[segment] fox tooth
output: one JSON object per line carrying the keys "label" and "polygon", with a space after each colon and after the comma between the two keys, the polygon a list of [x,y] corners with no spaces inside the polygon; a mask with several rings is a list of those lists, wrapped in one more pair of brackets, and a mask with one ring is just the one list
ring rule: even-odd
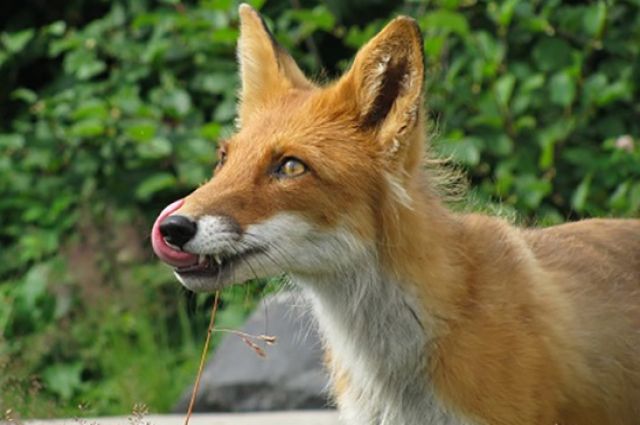
{"label": "fox tooth", "polygon": [[214,257],[215,260],[218,265],[221,265],[222,261],[219,254],[215,254]]}
{"label": "fox tooth", "polygon": [[202,254],[200,256],[199,254],[199,259],[198,263],[200,264],[204,264],[205,263],[207,258],[206,255]]}

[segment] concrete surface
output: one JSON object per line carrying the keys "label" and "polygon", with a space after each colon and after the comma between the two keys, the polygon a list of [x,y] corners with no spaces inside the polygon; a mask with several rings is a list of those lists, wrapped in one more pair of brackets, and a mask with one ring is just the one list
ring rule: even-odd
{"label": "concrete surface", "polygon": [[[322,411],[306,411],[284,412],[258,413],[210,414],[193,414],[188,425],[339,425],[337,413],[333,410],[324,410]],[[184,425],[185,415],[147,415],[140,419],[129,417],[112,417],[77,419],[37,420],[24,421],[25,425]]]}

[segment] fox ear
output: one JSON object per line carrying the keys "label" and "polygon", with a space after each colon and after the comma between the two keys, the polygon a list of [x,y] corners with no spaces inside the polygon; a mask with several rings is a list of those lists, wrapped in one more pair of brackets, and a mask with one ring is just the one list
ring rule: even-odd
{"label": "fox ear", "polygon": [[353,96],[359,128],[376,131],[379,139],[393,154],[403,149],[402,144],[409,144],[408,137],[421,121],[422,99],[424,72],[423,44],[420,31],[415,21],[407,17],[398,17],[391,22],[359,51],[350,70],[343,78],[341,89],[350,92]]}
{"label": "fox ear", "polygon": [[292,88],[306,89],[314,86],[308,81],[291,56],[277,42],[258,13],[250,6],[242,3],[239,8],[240,22],[240,34],[237,51],[241,80],[239,115],[241,121],[256,109],[262,107],[265,103]]}

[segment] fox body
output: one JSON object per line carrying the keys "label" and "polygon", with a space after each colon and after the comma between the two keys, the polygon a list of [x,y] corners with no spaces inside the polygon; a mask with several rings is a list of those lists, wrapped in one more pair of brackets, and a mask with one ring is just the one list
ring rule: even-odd
{"label": "fox body", "polygon": [[640,423],[640,220],[590,220],[542,229],[523,229],[491,216],[451,213],[440,198],[438,166],[425,153],[426,136],[423,106],[423,47],[419,30],[411,19],[399,16],[359,51],[350,70],[335,82],[320,87],[308,80],[270,34],[256,11],[243,4],[238,54],[241,75],[238,132],[220,145],[219,159],[214,178],[161,213],[151,238],[158,256],[176,268],[177,278],[192,291],[213,291],[235,282],[287,273],[309,298],[324,338],[335,397],[346,425],[485,424],[520,425],[636,425]]}

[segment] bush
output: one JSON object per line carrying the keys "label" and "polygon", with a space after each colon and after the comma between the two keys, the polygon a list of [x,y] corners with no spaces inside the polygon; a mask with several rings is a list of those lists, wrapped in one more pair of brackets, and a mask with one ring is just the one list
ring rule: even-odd
{"label": "bush", "polygon": [[[77,404],[89,405],[91,414],[126,413],[136,402],[147,402],[152,410],[166,411],[194,374],[198,347],[205,331],[208,297],[196,301],[181,291],[168,270],[151,257],[147,235],[152,219],[165,204],[189,192],[209,177],[217,138],[232,131],[237,80],[234,49],[237,35],[237,2],[229,0],[77,2],[53,4],[43,11],[9,10],[0,40],[0,188],[0,299],[7,308],[0,309],[0,386],[0,407],[28,415],[77,414]],[[346,68],[355,50],[388,21],[391,11],[415,16],[424,32],[428,79],[427,101],[434,124],[436,148],[467,168],[473,184],[472,197],[482,204],[501,203],[524,219],[549,224],[594,215],[637,216],[640,209],[639,87],[640,71],[640,3],[636,1],[571,4],[558,1],[526,2],[517,0],[472,2],[459,0],[388,2],[365,0],[320,4],[277,1],[262,8],[277,37],[311,75],[334,75]],[[259,286],[227,292],[221,321],[238,325],[256,300]]]}

